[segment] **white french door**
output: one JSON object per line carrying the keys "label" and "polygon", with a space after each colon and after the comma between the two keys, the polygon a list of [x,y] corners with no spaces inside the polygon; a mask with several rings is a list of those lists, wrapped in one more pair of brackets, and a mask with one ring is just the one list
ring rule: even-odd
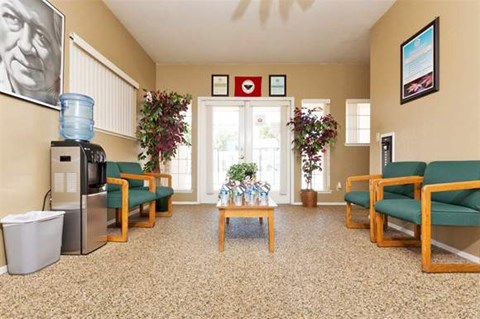
{"label": "white french door", "polygon": [[203,203],[216,203],[219,189],[225,180],[228,169],[231,165],[242,162],[254,162],[258,165],[257,180],[268,182],[271,186],[270,196],[278,203],[290,203],[291,162],[290,133],[286,125],[291,113],[294,98],[213,98],[198,98],[198,117],[199,121],[198,130],[198,180],[199,200]]}

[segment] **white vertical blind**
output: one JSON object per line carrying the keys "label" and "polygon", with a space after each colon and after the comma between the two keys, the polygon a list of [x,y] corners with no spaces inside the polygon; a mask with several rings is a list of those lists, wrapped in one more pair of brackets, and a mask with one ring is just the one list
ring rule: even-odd
{"label": "white vertical blind", "polygon": [[95,99],[94,114],[95,128],[104,131],[124,136],[135,137],[135,131],[136,98],[139,85],[125,73],[117,67],[87,43],[75,34],[71,34],[70,57],[70,91],[74,93],[79,93],[87,95]]}

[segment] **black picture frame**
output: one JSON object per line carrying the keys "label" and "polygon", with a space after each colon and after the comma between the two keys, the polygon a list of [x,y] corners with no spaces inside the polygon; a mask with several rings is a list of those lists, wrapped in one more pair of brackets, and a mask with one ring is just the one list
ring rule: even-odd
{"label": "black picture frame", "polygon": [[269,97],[273,97],[277,96],[282,97],[286,96],[286,75],[282,74],[275,74],[269,76]]}
{"label": "black picture frame", "polygon": [[411,37],[401,44],[400,53],[401,54],[400,103],[404,104],[434,92],[439,91],[439,16]]}
{"label": "black picture frame", "polygon": [[[0,93],[28,101],[43,106],[59,110],[59,97],[63,92],[64,49],[65,17],[61,12],[46,0],[40,0],[31,2],[16,1],[0,7],[0,28],[0,32],[5,35],[0,41],[0,47],[7,48],[0,59],[3,63],[0,67]],[[18,40],[25,32],[25,27],[28,22],[31,31],[27,34],[28,39],[20,44]],[[24,19],[23,12],[33,13],[39,18],[36,20]],[[13,55],[8,53],[9,48],[17,53],[15,60],[8,57]],[[20,45],[28,45],[20,50]],[[32,53],[24,54],[30,49]]]}
{"label": "black picture frame", "polygon": [[214,96],[229,96],[229,75],[225,74],[213,74],[211,77],[211,95]]}

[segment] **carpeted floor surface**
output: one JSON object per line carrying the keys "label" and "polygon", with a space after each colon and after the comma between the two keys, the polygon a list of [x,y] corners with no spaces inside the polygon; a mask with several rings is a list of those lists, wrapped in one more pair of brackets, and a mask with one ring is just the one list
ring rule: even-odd
{"label": "carpeted floor surface", "polygon": [[[260,224],[257,219],[232,219],[226,229],[225,251],[219,254],[217,215],[215,205],[175,206],[172,218],[158,218],[154,229],[130,228],[129,243],[110,243],[87,256],[62,256],[59,262],[33,274],[22,276],[0,275],[0,318],[436,318],[480,318],[480,274],[425,274],[420,271],[420,248],[378,248],[368,240],[368,230],[349,230],[344,227],[344,206],[323,206],[316,209],[308,209],[296,206],[280,206],[275,213],[275,253],[268,253],[267,223]],[[434,250],[434,258],[457,259],[444,251]]]}

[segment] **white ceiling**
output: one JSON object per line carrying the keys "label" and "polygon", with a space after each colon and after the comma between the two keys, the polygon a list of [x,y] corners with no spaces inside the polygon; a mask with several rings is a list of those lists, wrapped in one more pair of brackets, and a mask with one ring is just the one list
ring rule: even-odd
{"label": "white ceiling", "polygon": [[107,6],[137,40],[156,63],[343,63],[369,63],[369,33],[372,26],[391,6],[395,0],[104,0]]}

